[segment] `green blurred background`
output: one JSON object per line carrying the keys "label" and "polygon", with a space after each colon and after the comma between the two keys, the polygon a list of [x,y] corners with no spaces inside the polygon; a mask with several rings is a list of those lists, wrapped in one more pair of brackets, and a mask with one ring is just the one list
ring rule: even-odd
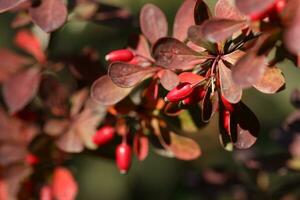
{"label": "green blurred background", "polygon": [[[287,180],[299,178],[300,174],[296,172],[282,173],[275,172],[267,173],[259,180],[247,176],[247,172],[233,157],[233,153],[224,151],[219,144],[218,136],[217,115],[213,121],[206,127],[198,133],[191,136],[200,143],[203,153],[202,157],[192,162],[185,162],[160,156],[151,151],[147,159],[143,162],[139,162],[135,159],[128,175],[120,175],[112,160],[85,154],[77,155],[69,164],[79,183],[80,190],[77,200],[122,200],[131,199],[160,200],[170,199],[179,200],[214,199],[201,191],[209,189],[211,193],[219,192],[217,199],[244,199],[243,196],[231,189],[215,187],[207,188],[202,188],[200,176],[202,172],[210,169],[221,168],[231,174],[245,174],[246,184],[262,185],[260,192],[268,192],[281,185]],[[270,139],[272,129],[278,127],[281,123],[294,109],[289,102],[291,91],[299,86],[300,71],[287,62],[280,66],[287,78],[286,90],[274,95],[267,95],[260,93],[254,89],[250,89],[244,92],[243,100],[256,114],[261,122],[262,128],[259,139],[253,148],[258,153],[262,155],[273,155],[283,150]],[[55,38],[50,47],[50,54],[69,54],[79,52],[82,48],[87,46],[95,48],[102,58],[108,52],[125,46],[129,35],[138,31],[138,21],[135,27],[114,28],[97,24],[70,20],[62,29],[55,33]],[[136,18],[140,8],[146,3],[153,3],[159,6],[166,14],[170,25],[182,0],[107,0],[101,2],[128,8]],[[0,47],[12,47],[13,30],[8,23],[13,17],[9,14],[0,14]],[[255,194],[257,189],[254,189],[253,199],[264,199],[262,194]],[[243,190],[244,184],[239,184],[236,191]],[[210,6],[214,6],[215,0],[208,1]]]}

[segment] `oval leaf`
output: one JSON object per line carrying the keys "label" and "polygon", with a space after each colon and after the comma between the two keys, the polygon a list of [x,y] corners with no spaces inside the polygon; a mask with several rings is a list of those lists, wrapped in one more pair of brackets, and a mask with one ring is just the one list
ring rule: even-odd
{"label": "oval leaf", "polygon": [[242,89],[237,85],[233,82],[232,77],[231,70],[225,66],[225,65],[222,60],[221,62],[220,60],[218,68],[219,70],[220,84],[222,96],[228,100],[229,102],[234,104],[237,103],[241,100],[242,94]]}
{"label": "oval leaf", "polygon": [[73,176],[69,170],[65,168],[61,167],[60,168],[56,168],[54,172],[52,186],[52,193],[54,198],[58,200],[75,200],[78,190],[78,186]]}
{"label": "oval leaf", "polygon": [[75,128],[70,128],[72,129],[67,130],[64,134],[57,139],[56,142],[57,147],[63,151],[70,153],[79,153],[83,151],[84,149],[83,143],[80,137]]}
{"label": "oval leaf", "polygon": [[172,152],[176,158],[183,160],[192,160],[196,159],[201,156],[201,151],[200,147],[193,139],[178,135],[172,132],[170,134],[170,141],[169,148]]}
{"label": "oval leaf", "polygon": [[46,32],[51,32],[57,29],[62,26],[65,22],[66,21],[68,12],[66,6],[63,1],[64,0],[43,0],[39,5],[29,8],[29,14],[31,15],[33,22]]}
{"label": "oval leaf", "polygon": [[194,15],[194,9],[196,4],[196,0],[185,0],[177,12],[174,23],[173,30],[173,37],[179,39],[177,40],[184,41],[187,37],[187,33],[188,29],[190,26],[195,24]]}
{"label": "oval leaf", "polygon": [[152,75],[156,70],[157,72],[157,68],[151,67],[143,67],[136,65],[131,64],[122,62],[113,62],[109,67],[108,71],[108,75],[115,84],[120,87],[124,88],[128,88],[136,86],[136,85],[146,77]]}
{"label": "oval leaf", "polygon": [[265,72],[262,78],[252,86],[256,87],[255,88],[264,93],[271,94],[273,94],[277,92],[282,89],[285,85],[285,79],[280,69],[276,67],[268,67]]}
{"label": "oval leaf", "polygon": [[247,15],[249,15],[264,12],[262,11],[268,10],[268,8],[272,7],[272,6],[276,0],[240,0],[235,0],[236,5],[239,10],[243,13]]}
{"label": "oval leaf", "polygon": [[186,83],[186,82],[191,84],[193,85],[198,83],[204,80],[205,78],[203,76],[190,72],[184,72],[178,75],[178,76],[181,83]]}
{"label": "oval leaf", "polygon": [[36,68],[31,68],[27,70],[26,70],[14,75],[6,81],[4,82],[2,90],[4,100],[9,109],[9,113],[14,113],[24,108],[32,99],[36,94],[38,90],[41,78],[40,70]]}
{"label": "oval leaf", "polygon": [[239,21],[227,19],[212,19],[207,21],[200,27],[202,28],[201,32],[206,39],[212,42],[220,42],[225,40],[229,38],[235,33],[246,27],[247,23],[244,21]]}
{"label": "oval leaf", "polygon": [[244,88],[250,87],[263,77],[264,74],[267,66],[266,58],[263,56],[257,56],[255,52],[250,52],[241,57],[241,58],[232,68],[232,77],[235,83],[241,87]]}
{"label": "oval leaf", "polygon": [[1,0],[0,3],[0,13],[3,12],[4,12],[13,8],[14,8],[23,2],[27,1],[25,0]]}
{"label": "oval leaf", "polygon": [[233,20],[244,20],[248,17],[244,15],[236,8],[234,1],[235,0],[218,0],[218,1],[215,6],[215,14],[216,18],[230,19]]}
{"label": "oval leaf", "polygon": [[110,78],[106,75],[105,75],[96,80],[93,84],[91,88],[91,97],[97,102],[104,105],[112,105],[117,103],[123,99],[131,92],[132,88],[122,88],[115,85]]}
{"label": "oval leaf", "polygon": [[158,39],[167,36],[168,30],[168,25],[166,17],[160,8],[152,4],[146,4],[142,9],[140,15],[140,25],[142,32],[153,45]]}
{"label": "oval leaf", "polygon": [[172,38],[163,38],[159,40],[158,40],[156,44],[154,45],[153,50],[153,56],[156,61],[156,64],[163,67],[171,69],[181,69],[190,68],[193,64],[201,59],[201,57],[197,56],[197,52],[191,49],[179,40]]}
{"label": "oval leaf", "polygon": [[177,74],[170,70],[163,70],[162,74],[160,78],[160,82],[165,89],[169,91],[176,87],[179,83],[179,79],[177,75]]}

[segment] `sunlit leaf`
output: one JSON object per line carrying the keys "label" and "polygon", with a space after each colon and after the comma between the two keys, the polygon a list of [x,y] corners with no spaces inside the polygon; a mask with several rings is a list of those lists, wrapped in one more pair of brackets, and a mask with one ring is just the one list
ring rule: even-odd
{"label": "sunlit leaf", "polygon": [[219,61],[218,69],[219,69],[220,84],[222,96],[229,101],[229,102],[234,104],[239,102],[241,99],[242,95],[242,91],[241,87],[237,85],[233,82],[232,77],[231,70],[228,68],[227,68],[223,62],[224,61]]}
{"label": "sunlit leaf", "polygon": [[264,93],[272,94],[277,92],[284,87],[285,83],[285,79],[280,69],[276,67],[268,67],[265,72],[262,78],[252,86],[256,87],[255,88]]}
{"label": "sunlit leaf", "polygon": [[29,13],[31,16],[34,23],[35,23],[42,29],[46,32],[51,32],[57,29],[62,26],[65,22],[66,21],[68,12],[63,0],[45,0],[41,1],[40,5],[35,5],[29,9]]}
{"label": "sunlit leaf", "polygon": [[201,61],[201,57],[197,56],[197,52],[196,52],[185,45],[185,44],[178,40],[173,38],[162,38],[154,45],[153,50],[153,57],[155,58],[156,62],[157,65],[162,66],[166,68],[173,69],[182,69],[189,68],[195,63],[199,62],[200,59]]}
{"label": "sunlit leaf", "polygon": [[178,75],[178,76],[181,83],[188,83],[192,84],[192,85],[200,82],[204,80],[204,77],[200,75],[190,72],[184,72]]}
{"label": "sunlit leaf", "polygon": [[173,37],[179,39],[177,40],[184,41],[187,37],[187,33],[188,29],[190,26],[195,24],[194,15],[194,9],[196,4],[196,0],[185,0],[177,12],[174,22],[173,31]]}
{"label": "sunlit leaf", "polygon": [[16,74],[6,81],[4,82],[2,90],[3,95],[5,102],[9,109],[10,113],[14,113],[24,108],[33,98],[36,94],[38,90],[41,77],[40,70],[36,68],[31,68],[29,69],[21,72],[17,74]]}
{"label": "sunlit leaf", "polygon": [[63,151],[70,153],[79,153],[83,151],[84,147],[84,146],[80,137],[80,136],[75,127],[71,127],[71,128],[66,130],[56,141],[56,143],[57,147]]}
{"label": "sunlit leaf", "polygon": [[73,176],[69,170],[65,168],[61,167],[55,169],[52,180],[52,189],[53,197],[58,200],[75,200],[78,190],[78,186]]}
{"label": "sunlit leaf", "polygon": [[117,103],[123,99],[131,92],[132,88],[122,88],[115,85],[108,76],[103,76],[94,82],[91,88],[91,97],[97,102],[104,105],[112,105]]}
{"label": "sunlit leaf", "polygon": [[165,89],[167,90],[171,90],[176,87],[179,83],[179,79],[177,75],[177,74],[170,70],[166,70],[168,69],[162,71],[162,74],[160,78],[160,82]]}
{"label": "sunlit leaf", "polygon": [[258,80],[262,78],[265,72],[267,65],[266,58],[263,56],[257,56],[255,52],[249,52],[241,58],[232,68],[232,77],[235,83],[240,86],[240,87],[245,88],[249,87],[256,83]]}
{"label": "sunlit leaf", "polygon": [[233,20],[243,20],[247,18],[248,17],[244,15],[236,8],[234,0],[218,0],[215,6],[215,14],[216,18],[230,19]]}
{"label": "sunlit leaf", "polygon": [[152,44],[153,44],[159,39],[163,37],[167,36],[168,30],[168,25],[166,17],[162,11],[156,6],[152,4],[146,4],[142,9],[140,15],[140,26],[143,33]]}
{"label": "sunlit leaf", "polygon": [[277,0],[250,0],[252,1],[244,0],[235,0],[236,5],[239,10],[243,13],[249,15],[263,12],[263,11],[267,10],[275,4],[273,3]]}
{"label": "sunlit leaf", "polygon": [[247,24],[243,21],[239,21],[228,19],[212,19],[203,23],[201,27],[202,28],[201,32],[206,39],[212,42],[220,42],[225,40],[229,38],[235,33],[246,27]]}
{"label": "sunlit leaf", "polygon": [[148,76],[152,75],[156,70],[157,72],[157,68],[151,67],[143,67],[123,62],[113,62],[109,67],[108,71],[108,75],[115,84],[120,87],[124,88],[128,88],[136,86],[138,83]]}

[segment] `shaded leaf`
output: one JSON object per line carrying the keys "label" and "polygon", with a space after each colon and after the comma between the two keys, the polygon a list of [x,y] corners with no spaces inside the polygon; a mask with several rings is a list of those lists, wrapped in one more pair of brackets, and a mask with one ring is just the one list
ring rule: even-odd
{"label": "shaded leaf", "polygon": [[52,119],[47,121],[44,126],[44,132],[49,135],[52,136],[57,136],[63,134],[67,129],[70,122],[66,120],[60,120]]}
{"label": "shaded leaf", "polygon": [[203,23],[201,32],[204,37],[208,40],[212,42],[220,42],[225,40],[229,38],[235,33],[239,31],[245,27],[247,25],[245,21],[239,21],[227,19],[212,19]]}
{"label": "shaded leaf", "polygon": [[182,69],[191,68],[191,64],[192,65],[200,61],[201,57],[197,56],[197,52],[196,52],[185,45],[185,44],[178,40],[173,38],[163,38],[159,40],[158,40],[156,44],[154,45],[153,50],[153,56],[156,61],[156,64],[163,67],[171,69]]}
{"label": "shaded leaf", "polygon": [[38,90],[39,84],[41,79],[41,75],[39,69],[35,68],[31,68],[29,69],[21,72],[17,74],[16,74],[6,81],[4,82],[2,90],[4,100],[9,109],[9,113],[14,113],[24,108],[33,98],[36,94]]}
{"label": "shaded leaf", "polygon": [[215,6],[215,17],[218,18],[228,19],[235,20],[244,20],[248,17],[244,15],[236,8],[234,0],[218,0]]}
{"label": "shaded leaf", "polygon": [[41,1],[40,5],[34,5],[33,7],[29,8],[29,14],[31,15],[33,22],[46,32],[51,32],[57,29],[62,26],[65,22],[66,21],[68,12],[66,6],[62,0],[45,0]]}
{"label": "shaded leaf", "polygon": [[151,67],[143,67],[123,62],[113,62],[109,67],[108,71],[108,75],[115,84],[120,87],[124,88],[128,88],[136,86],[138,83],[148,76],[152,75],[156,70],[157,72],[157,68]]}
{"label": "shaded leaf", "polygon": [[20,4],[26,1],[27,0],[1,0],[0,3],[0,13],[3,12],[4,12],[13,8],[14,8]]}
{"label": "shaded leaf", "polygon": [[187,37],[187,33],[188,29],[190,26],[195,24],[194,15],[194,9],[197,1],[195,0],[185,0],[177,12],[174,22],[173,29],[173,37],[181,41],[184,41]]}
{"label": "shaded leaf", "polygon": [[158,39],[167,36],[168,30],[168,25],[166,17],[162,11],[156,6],[152,4],[146,4],[142,9],[140,15],[140,25],[142,32],[153,45]]}
{"label": "shaded leaf", "polygon": [[162,74],[160,78],[160,82],[165,89],[169,91],[176,87],[179,83],[179,79],[177,75],[177,74],[170,70],[164,70],[163,69]]}
{"label": "shaded leaf", "polygon": [[184,110],[179,107],[178,103],[168,102],[170,103],[167,103],[164,109],[164,113],[169,116],[177,116],[183,112]]}
{"label": "shaded leaf", "polygon": [[271,94],[278,92],[281,89],[285,86],[285,79],[280,69],[276,67],[268,67],[265,72],[262,78],[252,86],[256,87],[255,88],[264,93]]}
{"label": "shaded leaf", "polygon": [[1,59],[0,66],[0,82],[1,82],[8,79],[11,75],[15,73],[21,69],[26,65],[31,63],[30,59],[27,58],[19,55],[7,49],[0,49],[0,61]]}
{"label": "shaded leaf", "polygon": [[170,143],[169,148],[175,156],[177,158],[183,160],[192,160],[196,159],[201,156],[201,150],[199,145],[192,139],[182,136],[176,134],[172,132],[170,132]]}
{"label": "shaded leaf", "polygon": [[286,28],[284,32],[283,38],[284,42],[285,45],[290,52],[296,55],[298,55],[300,52],[300,40],[299,36],[300,32],[300,4],[298,0],[298,4],[294,5],[293,3],[293,6],[297,7],[298,5],[298,8],[293,16],[293,20],[290,21],[289,23],[290,23]]}
{"label": "shaded leaf", "polygon": [[255,52],[251,51],[244,55],[232,68],[232,77],[235,83],[239,85],[240,87],[245,88],[249,87],[254,84],[260,79],[262,78],[265,72],[267,66],[267,62],[265,57],[263,56],[257,56]]}
{"label": "shaded leaf", "polygon": [[299,108],[300,108],[300,91],[299,89],[295,89],[292,93],[290,99],[291,102],[294,107]]}
{"label": "shaded leaf", "polygon": [[236,5],[239,10],[243,13],[247,15],[255,14],[260,13],[266,10],[267,10],[275,4],[273,3],[277,0],[250,0],[252,1],[244,0],[235,0]]}
{"label": "shaded leaf", "polygon": [[212,90],[211,92],[211,87],[208,87],[206,90],[204,99],[203,100],[201,103],[202,113],[202,121],[204,122],[208,122],[211,118],[213,114],[213,106],[211,96]]}
{"label": "shaded leaf", "polygon": [[148,42],[145,37],[141,34],[140,35],[136,35],[132,36],[129,40],[129,45],[128,45],[136,55],[145,57],[146,58],[151,58],[150,48]]}
{"label": "shaded leaf", "polygon": [[131,92],[132,88],[122,88],[115,85],[108,76],[102,76],[94,82],[91,88],[91,97],[97,102],[104,105],[112,105],[117,103],[123,99]]}
{"label": "shaded leaf", "polygon": [[205,2],[206,1],[201,0],[197,0],[196,7],[195,5],[194,12],[194,18],[195,22],[197,25],[201,25],[204,21],[208,20],[212,15],[208,6]]}
{"label": "shaded leaf", "polygon": [[[241,102],[242,103],[239,103],[235,110],[234,115],[236,122],[236,136],[232,135],[232,139],[235,147],[239,149],[246,149],[251,147],[256,141],[259,133],[260,127],[259,121],[258,120],[255,115],[246,105]],[[231,134],[234,134],[233,130],[232,132],[231,130]]]}
{"label": "shaded leaf", "polygon": [[231,70],[224,65],[223,61],[219,61],[218,69],[219,69],[220,84],[222,96],[231,103],[236,104],[234,103],[238,103],[241,99],[242,95],[242,89],[237,85],[233,82],[232,77]]}
{"label": "shaded leaf", "polygon": [[84,147],[80,137],[75,127],[71,127],[71,128],[65,131],[56,141],[56,143],[57,147],[63,151],[70,153],[79,153],[83,151]]}
{"label": "shaded leaf", "polygon": [[53,175],[52,188],[52,193],[54,198],[58,200],[75,200],[78,190],[78,186],[73,176],[69,170],[67,168],[59,167],[60,168],[56,168]]}

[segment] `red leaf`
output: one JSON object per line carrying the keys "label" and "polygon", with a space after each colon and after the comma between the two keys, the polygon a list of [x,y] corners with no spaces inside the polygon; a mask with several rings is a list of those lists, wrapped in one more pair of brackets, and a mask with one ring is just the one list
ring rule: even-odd
{"label": "red leaf", "polygon": [[76,182],[71,173],[68,169],[60,167],[55,169],[53,177],[52,188],[54,198],[58,200],[75,200],[78,191],[78,187]]}
{"label": "red leaf", "polygon": [[40,200],[52,200],[52,192],[51,187],[46,185],[47,186],[43,186],[40,192]]}
{"label": "red leaf", "polygon": [[222,60],[221,62],[220,60],[218,68],[219,70],[220,84],[222,96],[226,98],[229,102],[234,104],[239,102],[241,100],[242,94],[242,89],[237,85],[233,82],[232,77],[231,70],[225,66],[225,65]]}
{"label": "red leaf", "polygon": [[215,14],[216,18],[230,19],[233,20],[244,20],[248,17],[244,15],[235,7],[234,0],[218,0],[218,1],[215,6]]}
{"label": "red leaf", "polygon": [[167,36],[168,30],[168,25],[166,17],[162,11],[156,6],[152,4],[146,4],[142,9],[140,15],[140,26],[143,33],[153,45],[158,39]]}
{"label": "red leaf", "polygon": [[202,81],[203,79],[204,81],[204,77],[200,75],[190,72],[184,72],[178,75],[178,76],[180,80],[181,83],[185,83],[185,82],[189,83],[193,85]]}
{"label": "red leaf", "polygon": [[196,4],[196,0],[185,0],[177,12],[174,23],[173,30],[173,37],[179,39],[177,40],[184,41],[187,37],[187,33],[188,29],[190,26],[195,24],[194,15],[194,9]]}
{"label": "red leaf", "polygon": [[15,42],[18,46],[26,51],[30,54],[34,56],[38,61],[42,63],[45,62],[46,58],[46,57],[42,49],[40,41],[33,35],[33,33],[27,30],[22,30],[18,31],[15,38]]}
{"label": "red leaf", "polygon": [[42,29],[46,32],[51,32],[57,29],[62,26],[65,22],[67,18],[67,14],[68,14],[66,6],[62,0],[43,0],[40,5],[36,6],[37,7],[32,7],[29,9],[29,13],[31,16],[34,23],[35,23]]}
{"label": "red leaf", "polygon": [[4,12],[13,8],[14,8],[23,2],[27,1],[25,0],[1,0],[0,3],[0,13],[3,12]]}
{"label": "red leaf", "polygon": [[8,200],[8,188],[6,182],[4,180],[0,180],[0,199],[3,200]]}
{"label": "red leaf", "polygon": [[94,82],[91,88],[91,97],[97,102],[104,105],[112,105],[117,103],[123,99],[131,92],[132,88],[123,88],[116,86],[108,76],[103,76]]}
{"label": "red leaf", "polygon": [[157,68],[151,67],[143,67],[136,65],[131,64],[122,62],[113,62],[109,67],[108,71],[108,75],[115,84],[120,87],[124,88],[128,88],[136,86],[136,85],[148,76],[151,76],[156,70],[157,72]]}
{"label": "red leaf", "polygon": [[268,10],[268,8],[272,7],[272,6],[276,0],[250,0],[252,1],[244,0],[235,0],[237,8],[242,12],[247,15],[250,15],[263,12],[263,11]]}
{"label": "red leaf", "polygon": [[163,69],[162,74],[160,78],[160,82],[165,89],[167,90],[171,90],[176,87],[179,83],[179,79],[176,73],[170,70],[164,70]]}
{"label": "red leaf", "polygon": [[21,72],[11,77],[11,78],[4,82],[2,90],[4,100],[9,109],[9,113],[14,113],[24,108],[33,98],[36,94],[38,90],[40,81],[41,79],[41,75],[39,69],[35,68],[31,68],[29,69]]}

